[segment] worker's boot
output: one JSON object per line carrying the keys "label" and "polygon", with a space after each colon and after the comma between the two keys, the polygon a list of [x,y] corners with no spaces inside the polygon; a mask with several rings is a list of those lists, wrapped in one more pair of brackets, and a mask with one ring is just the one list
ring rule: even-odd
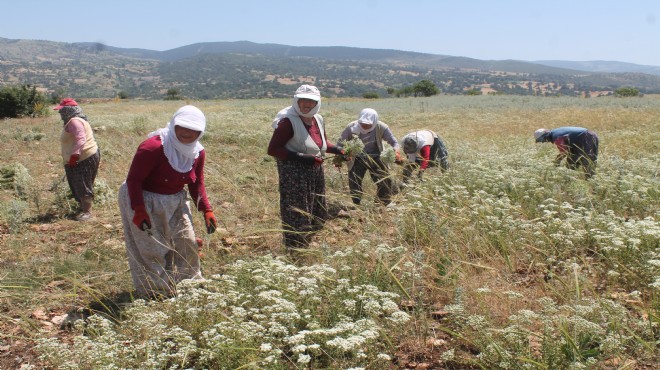
{"label": "worker's boot", "polygon": [[81,212],[76,216],[76,220],[79,221],[87,221],[93,218],[91,211],[92,206],[93,202],[93,196],[82,196],[80,204],[81,208]]}

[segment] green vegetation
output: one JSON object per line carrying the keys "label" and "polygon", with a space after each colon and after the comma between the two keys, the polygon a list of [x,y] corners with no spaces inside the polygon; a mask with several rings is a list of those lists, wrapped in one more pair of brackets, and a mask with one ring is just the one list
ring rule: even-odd
{"label": "green vegetation", "polygon": [[7,86],[0,88],[0,118],[34,117],[47,115],[47,106],[46,108],[47,99],[41,92],[37,91],[37,86],[23,85],[21,86]]}
{"label": "green vegetation", "polygon": [[429,80],[421,80],[413,86],[414,96],[418,96],[429,97],[438,94],[439,90],[434,83]]}
{"label": "green vegetation", "polygon": [[0,81],[23,81],[42,88],[56,101],[65,96],[112,99],[121,90],[132,98],[161,100],[166,90],[175,86],[181,96],[192,99],[228,99],[285,98],[290,96],[293,85],[313,81],[326,96],[361,98],[366,93],[375,93],[381,96],[395,96],[394,91],[400,91],[399,96],[427,96],[424,91],[408,91],[406,87],[414,86],[421,80],[428,80],[444,94],[463,95],[466,90],[486,87],[495,93],[511,95],[560,96],[581,96],[588,92],[599,92],[595,96],[606,95],[623,86],[633,86],[643,94],[660,93],[660,76],[639,73],[595,74],[559,69],[536,64],[512,61],[482,61],[465,58],[440,58],[436,56],[405,52],[347,48],[296,48],[304,54],[291,55],[289,49],[249,43],[244,52],[234,52],[206,49],[209,53],[199,54],[194,46],[166,52],[107,49],[85,45],[22,40],[19,44],[0,39],[0,45],[6,62],[0,65]]}
{"label": "green vegetation", "polygon": [[[203,216],[194,213],[193,222],[204,244],[201,250],[204,281],[182,283],[177,298],[160,301],[133,301],[116,201],[95,205],[96,221],[82,224],[66,219],[58,202],[63,172],[56,139],[62,126],[52,117],[4,121],[2,162],[17,163],[1,173],[9,180],[20,174],[30,191],[17,193],[12,179],[0,192],[3,273],[0,288],[0,345],[8,354],[0,358],[1,368],[20,368],[21,362],[40,368],[219,368],[352,368],[550,369],[653,368],[659,362],[660,326],[660,238],[658,177],[660,99],[647,95],[638,99],[508,96],[441,96],[373,99],[368,102],[399,138],[413,130],[427,128],[439,132],[448,148],[453,166],[446,174],[434,168],[427,170],[423,182],[410,182],[387,208],[367,201],[347,215],[327,221],[301,264],[290,261],[281,246],[277,171],[274,160],[265,154],[272,118],[290,99],[187,101],[111,101],[83,106],[93,125],[107,127],[95,135],[102,149],[100,180],[107,192],[98,195],[110,200],[125,178],[134,150],[150,131],[163,126],[180,105],[192,102],[207,114],[207,131],[202,140],[207,153],[206,189],[222,226],[214,235],[203,234]],[[551,164],[557,150],[551,145],[534,144],[532,133],[539,127],[551,128],[575,123],[596,131],[602,142],[596,177],[586,182],[579,173]],[[364,100],[326,98],[322,110],[329,138],[335,138],[364,106]],[[350,204],[345,168],[334,168],[329,161],[325,165],[328,201],[332,204]],[[67,331],[58,328],[64,314],[89,318],[85,326],[80,320]],[[46,139],[26,142],[23,137],[39,128]],[[376,195],[375,185],[365,180],[365,200]],[[30,156],[14,156],[28,146]],[[400,166],[392,172],[400,180]]]}
{"label": "green vegetation", "polygon": [[167,90],[164,100],[183,100],[183,97],[180,96],[179,90],[178,90],[174,88],[171,88]]}
{"label": "green vegetation", "polygon": [[615,90],[615,94],[620,97],[634,97],[639,96],[640,92],[638,89],[631,87],[622,87]]}
{"label": "green vegetation", "polygon": [[439,93],[440,92],[436,85],[432,82],[428,80],[421,80],[411,86],[407,86],[402,88],[398,90],[388,90],[389,94],[393,94],[397,97],[407,97],[411,96],[416,97],[430,97]]}

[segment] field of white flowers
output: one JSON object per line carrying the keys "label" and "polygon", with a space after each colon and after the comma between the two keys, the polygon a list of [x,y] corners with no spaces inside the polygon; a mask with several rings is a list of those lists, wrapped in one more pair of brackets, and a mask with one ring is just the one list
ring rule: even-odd
{"label": "field of white flowers", "polygon": [[[0,196],[0,368],[109,369],[132,368],[157,369],[352,369],[652,369],[660,360],[660,222],[658,169],[660,161],[660,99],[656,97],[587,99],[496,96],[457,97],[439,96],[428,98],[363,100],[325,99],[321,111],[332,141],[363,107],[374,107],[399,139],[412,130],[432,129],[442,137],[449,151],[451,169],[446,174],[430,168],[423,181],[404,188],[389,207],[366,201],[346,217],[331,219],[315,240],[303,262],[292,263],[281,248],[276,164],[265,152],[272,132],[270,121],[287,100],[188,101],[206,112],[207,188],[222,228],[211,236],[202,233],[202,216],[194,221],[203,240],[202,263],[206,280],[180,284],[177,297],[161,301],[133,300],[115,193],[127,173],[133,153],[148,132],[163,126],[183,102],[110,101],[82,103],[103,153],[93,222],[81,224],[66,218],[72,204],[67,197],[59,155],[59,119],[55,116],[37,119],[7,120],[1,123],[3,186]],[[534,144],[534,129],[568,126],[584,126],[596,132],[601,140],[597,176],[586,182],[578,172],[552,165],[556,150],[551,144]],[[329,202],[336,205],[349,204],[346,167],[336,170],[328,159],[325,166]],[[375,187],[367,177],[365,201],[375,197]],[[87,318],[59,326],[65,314]],[[401,167],[393,166],[393,176],[400,178]]]}

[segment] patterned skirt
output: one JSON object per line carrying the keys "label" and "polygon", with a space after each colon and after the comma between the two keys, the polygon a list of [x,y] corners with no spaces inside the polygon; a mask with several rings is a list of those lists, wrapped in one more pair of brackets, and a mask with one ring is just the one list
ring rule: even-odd
{"label": "patterned skirt", "polygon": [[81,161],[74,167],[70,167],[68,164],[64,166],[67,180],[71,191],[76,201],[80,202],[82,196],[93,196],[94,181],[97,175],[100,162],[100,149],[95,154]]}
{"label": "patterned skirt", "polygon": [[306,248],[309,244],[311,237],[318,231],[322,229],[327,218],[327,208],[325,194],[325,181],[323,167],[311,165],[303,162],[292,160],[277,160],[279,178],[280,210],[282,220],[284,245],[288,248]]}

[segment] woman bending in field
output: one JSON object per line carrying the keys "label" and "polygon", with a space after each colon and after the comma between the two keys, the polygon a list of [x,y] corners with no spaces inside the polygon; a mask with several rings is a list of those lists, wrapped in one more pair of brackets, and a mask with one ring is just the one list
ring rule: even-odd
{"label": "woman bending in field", "polygon": [[[195,208],[203,213],[208,234],[213,233],[218,225],[207,196],[204,180],[205,151],[199,140],[205,132],[205,115],[196,107],[188,105],[179,109],[173,116],[166,127],[153,132],[139,146],[131,164],[126,180],[120,187],[119,200],[128,259],[132,277],[138,296],[143,297],[172,296],[175,292],[175,284],[184,279],[198,279],[202,278],[195,234],[187,194],[191,195]],[[187,184],[188,192],[183,189]]]}

